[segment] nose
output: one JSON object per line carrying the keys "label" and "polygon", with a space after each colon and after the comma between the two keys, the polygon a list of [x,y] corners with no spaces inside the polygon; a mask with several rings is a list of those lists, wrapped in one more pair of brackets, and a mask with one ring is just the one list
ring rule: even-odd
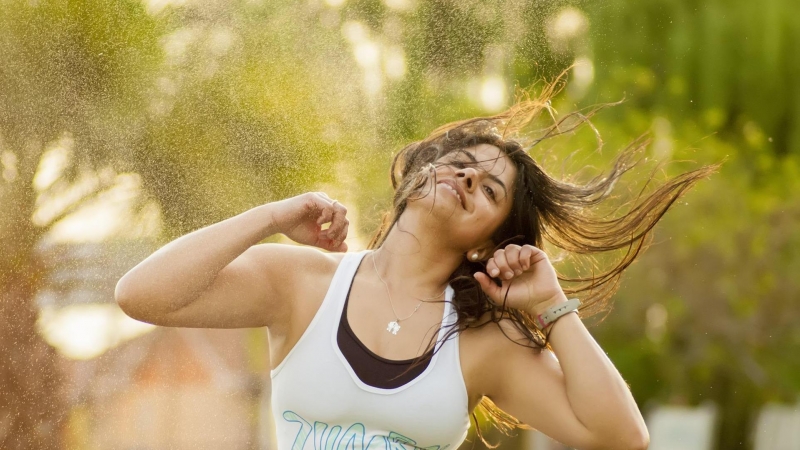
{"label": "nose", "polygon": [[474,191],[478,184],[478,180],[479,174],[475,168],[469,167],[464,168],[460,169],[456,172],[456,177],[458,182],[463,184],[465,190],[471,193]]}

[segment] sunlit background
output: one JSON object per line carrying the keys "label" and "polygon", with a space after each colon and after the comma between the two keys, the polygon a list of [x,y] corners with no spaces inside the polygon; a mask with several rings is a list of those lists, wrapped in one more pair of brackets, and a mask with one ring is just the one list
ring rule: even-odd
{"label": "sunlit background", "polygon": [[[269,396],[269,357],[265,330],[206,330],[158,328],[129,319],[113,302],[114,285],[122,274],[168,240],[256,206],[310,190],[323,190],[349,207],[351,222],[350,249],[363,249],[392,197],[387,169],[393,152],[444,122],[499,112],[513,102],[519,87],[535,89],[569,67],[567,87],[552,104],[560,115],[591,105],[625,100],[592,119],[603,142],[602,152],[591,126],[533,149],[532,155],[554,175],[589,179],[637,136],[649,134],[648,162],[666,162],[631,174],[619,192],[629,193],[687,169],[726,160],[720,173],[702,183],[672,208],[655,230],[652,247],[626,273],[610,314],[586,321],[630,386],[649,425],[654,449],[800,449],[800,276],[800,57],[800,15],[792,0],[728,1],[659,0],[594,2],[503,0],[250,0],[235,2],[216,0],[0,0],[0,429],[0,449],[273,449]],[[505,448],[556,449],[559,445],[531,431],[503,437],[481,418],[486,433]]]}

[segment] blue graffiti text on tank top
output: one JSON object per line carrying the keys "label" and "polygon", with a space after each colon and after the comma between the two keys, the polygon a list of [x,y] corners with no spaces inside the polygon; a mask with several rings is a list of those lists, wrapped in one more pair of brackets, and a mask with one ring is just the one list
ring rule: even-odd
{"label": "blue graffiti text on tank top", "polygon": [[299,429],[290,450],[411,450],[415,449],[430,450],[444,450],[448,448],[449,444],[442,447],[438,445],[423,448],[415,446],[417,442],[396,432],[390,432],[388,436],[373,436],[365,443],[365,426],[360,423],[354,423],[345,429],[341,426],[335,425],[328,430],[329,424],[317,421],[312,424],[294,412],[286,410],[283,414],[283,418],[288,422],[300,425]]}

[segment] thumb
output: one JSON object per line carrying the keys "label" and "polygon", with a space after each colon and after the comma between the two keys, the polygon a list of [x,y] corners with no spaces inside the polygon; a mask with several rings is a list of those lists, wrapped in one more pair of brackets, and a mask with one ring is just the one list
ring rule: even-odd
{"label": "thumb", "polygon": [[489,277],[488,275],[482,272],[476,272],[473,276],[478,282],[481,288],[484,292],[488,296],[494,301],[498,294],[501,288],[494,283]]}
{"label": "thumb", "polygon": [[346,252],[348,248],[347,244],[343,241],[337,246],[335,241],[326,238],[322,243],[318,246],[332,252]]}
{"label": "thumb", "polygon": [[338,245],[336,245],[336,241],[332,240],[328,235],[328,229],[324,230],[321,230],[317,236],[316,241],[313,245],[319,248],[332,252],[346,252],[348,248],[347,244],[343,241]]}

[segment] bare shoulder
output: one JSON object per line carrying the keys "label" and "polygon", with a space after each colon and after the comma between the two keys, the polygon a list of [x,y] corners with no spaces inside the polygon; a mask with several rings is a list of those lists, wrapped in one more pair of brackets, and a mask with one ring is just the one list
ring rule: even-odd
{"label": "bare shoulder", "polygon": [[271,280],[275,295],[288,300],[288,307],[282,321],[273,325],[275,329],[287,327],[293,327],[291,323],[299,316],[304,316],[307,308],[313,308],[317,299],[321,301],[338,266],[345,254],[341,253],[328,253],[314,247],[283,244],[262,244],[255,247],[254,259],[262,272]]}
{"label": "bare shoulder", "polygon": [[301,277],[305,275],[317,275],[335,270],[345,253],[328,253],[314,247],[285,244],[269,243],[257,245],[252,248],[255,261],[264,270],[288,278]]}
{"label": "bare shoulder", "polygon": [[301,300],[320,291],[326,291],[339,264],[344,257],[346,253],[329,253],[313,247],[290,245],[283,245],[284,258],[279,261],[269,260],[275,253],[267,250],[264,257],[267,265],[273,270],[277,272],[272,275],[277,279],[291,280],[295,283],[281,283],[282,288],[291,290],[288,294],[296,300]]}

